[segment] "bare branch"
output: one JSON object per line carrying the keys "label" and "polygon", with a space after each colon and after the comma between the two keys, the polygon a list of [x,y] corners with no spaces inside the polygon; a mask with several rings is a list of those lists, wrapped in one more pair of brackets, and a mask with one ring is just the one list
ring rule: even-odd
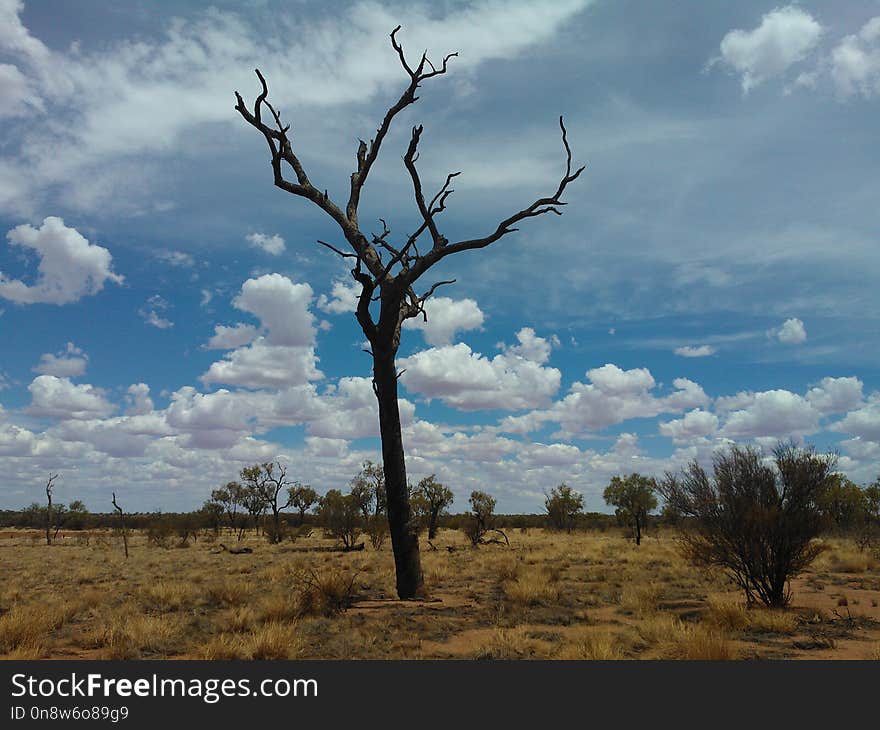
{"label": "bare branch", "polygon": [[567,138],[567,132],[561,115],[559,121],[566,158],[566,169],[553,196],[536,199],[532,204],[501,221],[493,232],[485,237],[465,240],[435,248],[417,261],[409,273],[409,281],[413,282],[429,268],[447,255],[467,250],[482,248],[490,245],[505,236],[518,230],[514,225],[520,221],[550,213],[561,215],[560,207],[567,204],[560,199],[569,184],[578,178],[585,168],[583,165],[572,173],[571,151]]}
{"label": "bare branch", "polygon": [[317,243],[333,251],[343,258],[352,258],[359,259],[359,256],[357,254],[344,252],[330,244],[318,239]]}
{"label": "bare branch", "polygon": [[[397,40],[396,35],[402,26],[398,25],[390,35],[391,43],[399,58],[402,66],[410,78],[410,83],[395,104],[388,109],[378,129],[375,137],[368,146],[362,140],[359,145],[357,156],[357,170],[351,174],[350,196],[346,209],[346,215],[353,225],[357,225],[357,211],[361,192],[395,116],[402,110],[417,100],[416,91],[423,80],[446,73],[448,61],[458,53],[447,54],[440,69],[436,69],[428,60],[426,54],[422,55],[420,63],[415,70],[408,64],[402,46]],[[424,69],[426,61],[431,65],[432,71],[425,74]]]}

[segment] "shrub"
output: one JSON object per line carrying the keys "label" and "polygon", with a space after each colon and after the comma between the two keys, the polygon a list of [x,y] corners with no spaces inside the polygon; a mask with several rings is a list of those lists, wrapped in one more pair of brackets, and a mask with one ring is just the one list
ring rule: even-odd
{"label": "shrub", "polygon": [[781,444],[774,451],[775,469],[764,463],[760,452],[750,447],[735,446],[715,456],[712,479],[695,460],[677,476],[668,474],[660,486],[661,493],[673,508],[690,519],[690,525],[682,534],[682,548],[693,563],[723,568],[744,592],[749,604],[759,601],[767,606],[780,607],[787,605],[791,596],[787,584],[818,556],[823,547],[814,542],[822,527],[823,519],[818,504],[827,486],[835,462],[833,456],[818,456],[812,450]]}
{"label": "shrub", "polygon": [[545,497],[545,508],[547,512],[548,523],[552,529],[565,530],[570,533],[577,522],[577,517],[583,510],[583,495],[573,490],[567,485],[563,483],[551,490],[550,494]]}

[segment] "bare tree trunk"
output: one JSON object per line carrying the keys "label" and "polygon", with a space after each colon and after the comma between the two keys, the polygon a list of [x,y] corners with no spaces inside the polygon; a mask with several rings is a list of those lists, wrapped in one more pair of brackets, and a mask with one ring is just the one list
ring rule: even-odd
{"label": "bare tree trunk", "polygon": [[423,581],[418,544],[418,536],[412,521],[398,403],[397,374],[395,367],[393,349],[383,352],[377,348],[374,352],[374,387],[379,407],[379,416],[386,490],[388,519],[396,570],[396,586],[399,599],[409,599],[418,596],[422,591]]}
{"label": "bare tree trunk", "polygon": [[119,516],[123,540],[125,558],[129,559],[129,554],[126,525],[125,524],[124,513],[121,507],[116,503],[115,492],[112,495],[112,503]]}
{"label": "bare tree trunk", "polygon": [[50,489],[47,487],[47,496],[48,500],[47,509],[47,519],[45,533],[47,546],[52,544],[51,532],[52,518],[52,498]]}

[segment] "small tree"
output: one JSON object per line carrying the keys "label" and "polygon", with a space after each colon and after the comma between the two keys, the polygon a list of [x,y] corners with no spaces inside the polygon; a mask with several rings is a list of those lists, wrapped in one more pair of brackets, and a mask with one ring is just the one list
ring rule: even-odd
{"label": "small tree", "polygon": [[867,515],[868,503],[866,493],[860,486],[841,474],[834,474],[829,477],[828,487],[818,501],[819,508],[833,529],[841,533],[848,533],[862,526]]}
{"label": "small tree", "polygon": [[550,494],[545,496],[545,507],[548,517],[548,522],[551,528],[559,530],[565,530],[570,533],[576,524],[578,515],[583,511],[583,496],[564,483],[551,490]]}
{"label": "small tree", "polygon": [[384,513],[386,506],[386,496],[384,472],[381,466],[373,463],[370,459],[363,462],[361,472],[351,480],[351,493],[357,499],[365,521],[369,520],[371,514],[376,516]]}
{"label": "small tree", "polygon": [[244,522],[240,513],[244,506],[244,502],[246,498],[244,487],[238,482],[230,481],[223,487],[213,490],[211,494],[211,502],[219,505],[225,515],[231,530],[238,533],[238,538],[241,539],[244,528]]}
{"label": "small tree", "polygon": [[328,536],[342,541],[346,550],[353,549],[364,527],[363,516],[357,499],[353,494],[344,495],[338,490],[329,490],[322,500],[319,512],[320,521]]}
{"label": "small tree", "polygon": [[761,452],[751,447],[734,446],[715,456],[711,478],[695,460],[677,475],[668,474],[658,486],[663,497],[678,513],[690,518],[688,527],[682,534],[682,545],[686,556],[697,564],[720,567],[726,571],[743,591],[749,604],[759,601],[769,607],[785,607],[791,598],[789,582],[813,561],[823,549],[813,541],[820,533],[824,520],[819,505],[828,486],[836,460],[833,455],[818,456],[812,448],[801,449],[792,444],[780,444],[774,451],[774,468],[764,463]]}
{"label": "small tree", "polygon": [[469,499],[472,510],[468,520],[467,518],[462,527],[465,534],[474,546],[485,543],[501,543],[497,538],[486,540],[486,534],[490,532],[496,532],[504,538],[505,543],[509,546],[509,541],[505,533],[495,526],[495,518],[494,511],[496,504],[495,498],[482,491],[473,491]]}
{"label": "small tree", "polygon": [[288,501],[290,505],[299,511],[299,525],[303,525],[305,513],[319,503],[319,496],[317,492],[308,485],[299,485],[289,488]]}
{"label": "small tree", "polygon": [[261,500],[264,506],[272,512],[272,524],[266,535],[271,543],[280,543],[284,538],[281,522],[281,512],[290,506],[290,489],[295,485],[287,479],[287,469],[279,462],[267,462],[242,469],[240,474],[243,481]]}
{"label": "small tree", "polygon": [[206,500],[199,511],[202,524],[212,531],[215,536],[219,534],[220,528],[225,515],[225,512],[221,504],[212,500]]}
{"label": "small tree", "polygon": [[648,514],[657,507],[657,500],[654,494],[656,484],[654,479],[634,473],[622,478],[617,476],[613,477],[608,487],[604,491],[603,496],[606,503],[616,508],[616,514],[619,520],[633,530],[636,544],[640,545],[642,532],[647,523]]}
{"label": "small tree", "polygon": [[80,530],[85,529],[88,516],[88,511],[84,504],[81,500],[73,500],[69,505],[67,509],[66,523],[69,529],[76,530]]}
{"label": "small tree", "polygon": [[428,540],[436,538],[440,516],[445,513],[454,500],[454,495],[449,488],[436,481],[436,475],[433,474],[420,480],[416,488],[417,494],[423,504],[428,526]]}

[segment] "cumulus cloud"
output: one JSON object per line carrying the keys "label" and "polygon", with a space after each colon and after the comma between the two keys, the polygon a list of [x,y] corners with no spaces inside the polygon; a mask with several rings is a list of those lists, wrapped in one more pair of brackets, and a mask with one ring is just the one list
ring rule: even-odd
{"label": "cumulus cloud", "polygon": [[738,407],[730,410],[720,431],[721,435],[728,438],[755,438],[764,437],[777,439],[789,436],[800,436],[817,432],[821,413],[805,398],[787,390],[779,389],[739,395]]}
{"label": "cumulus cloud", "polygon": [[556,402],[548,409],[506,419],[500,424],[503,430],[514,433],[527,433],[540,429],[545,423],[554,422],[561,425],[560,435],[574,436],[602,429],[632,418],[648,418],[667,412],[676,412],[707,405],[710,400],[698,383],[680,377],[673,381],[674,390],[666,396],[659,396],[652,393],[657,384],[647,368],[624,370],[611,363],[587,371],[588,383],[575,382],[562,400]]}
{"label": "cumulus cloud", "polygon": [[255,326],[242,323],[239,323],[233,326],[216,325],[213,335],[205,346],[206,349],[233,349],[250,343],[259,335],[259,329]]}
{"label": "cumulus cloud", "polygon": [[75,385],[66,377],[58,377],[51,375],[38,375],[28,387],[32,400],[26,412],[36,416],[51,417],[62,419],[83,419],[102,418],[110,415],[116,407],[106,399],[105,391],[88,384]]}
{"label": "cumulus cloud", "polygon": [[880,443],[880,394],[875,393],[864,406],[848,413],[840,420],[830,426],[830,430],[849,434],[864,441]]}
{"label": "cumulus cloud", "polygon": [[669,437],[677,444],[688,442],[698,438],[708,437],[714,434],[718,427],[719,419],[715,414],[701,409],[695,409],[685,414],[682,418],[659,424],[659,430],[662,435]]}
{"label": "cumulus cloud", "polygon": [[512,351],[517,347],[524,348],[532,343],[534,349],[528,353],[543,358],[544,351],[536,347],[522,329],[518,335],[520,345],[505,351],[491,359],[473,351],[464,343],[431,348],[400,360],[400,367],[407,369],[401,380],[408,391],[421,394],[428,399],[440,399],[446,404],[465,411],[488,409],[520,410],[538,407],[547,402],[559,389],[562,373],[556,368],[543,367],[542,361],[528,360],[522,353]]}
{"label": "cumulus cloud", "polygon": [[265,337],[259,337],[249,345],[235,349],[229,353],[221,360],[213,363],[200,379],[204,384],[219,383],[254,388],[280,388],[285,386],[301,384],[323,377],[316,365],[317,358],[312,347],[295,347],[271,344]]}
{"label": "cumulus cloud", "polygon": [[831,75],[838,93],[844,97],[852,96],[858,94],[868,99],[880,93],[880,16],[870,19],[857,34],[845,36],[831,52]]}
{"label": "cumulus cloud", "polygon": [[19,280],[11,279],[0,271],[0,297],[22,304],[47,303],[60,305],[77,301],[83,297],[96,294],[102,290],[106,282],[123,284],[123,277],[112,272],[112,256],[107,249],[91,243],[74,228],[65,226],[64,221],[57,217],[46,217],[39,229],[26,224],[17,227],[8,232],[7,237],[10,244],[34,251],[40,259],[36,281],[31,286]]}
{"label": "cumulus cloud", "polygon": [[824,377],[818,385],[810,389],[805,396],[806,400],[815,408],[823,414],[842,413],[854,408],[861,403],[863,395],[863,384],[857,377]]}
{"label": "cumulus cloud", "polygon": [[267,332],[266,339],[269,344],[287,346],[310,346],[314,343],[315,331],[314,316],[309,308],[313,297],[312,288],[307,284],[295,284],[288,278],[276,273],[249,279],[242,285],[241,292],[233,301],[234,306],[257,317]]}
{"label": "cumulus cloud", "polygon": [[789,318],[778,327],[768,331],[768,336],[776,338],[780,342],[784,344],[799,344],[805,342],[807,338],[807,334],[803,322],[797,318]]}
{"label": "cumulus cloud", "polygon": [[474,300],[469,298],[457,300],[446,297],[436,297],[428,300],[425,304],[425,312],[427,316],[427,321],[421,317],[413,318],[405,321],[404,327],[421,330],[425,340],[429,345],[437,347],[451,344],[458,332],[480,329],[484,321],[484,314]]}
{"label": "cumulus cloud", "polygon": [[208,346],[225,349],[231,346],[236,347],[215,363],[199,378],[204,384],[217,383],[254,388],[278,388],[294,385],[301,385],[323,376],[316,367],[317,359],[314,349],[316,329],[313,314],[310,309],[313,296],[311,287],[307,284],[296,284],[286,277],[276,273],[246,280],[233,302],[234,306],[260,319],[260,329],[241,323],[231,327],[217,326]]}
{"label": "cumulus cloud", "polygon": [[41,355],[40,362],[32,370],[37,373],[62,377],[75,377],[83,375],[86,369],[88,357],[81,349],[75,346],[73,342],[68,342],[65,349],[56,354],[48,353]]}
{"label": "cumulus cloud", "polygon": [[822,26],[806,11],[793,5],[789,5],[772,11],[762,16],[761,23],[752,30],[735,29],[726,34],[720,43],[720,56],[709,64],[719,62],[741,75],[741,82],[744,95],[770,78],[783,74],[790,67],[804,60],[818,43],[823,31]]}
{"label": "cumulus cloud", "polygon": [[347,312],[355,312],[361,288],[357,281],[335,280],[332,285],[330,296],[323,294],[319,295],[317,302],[317,307],[322,311],[332,314],[339,314]]}
{"label": "cumulus cloud", "polygon": [[251,233],[246,236],[247,242],[253,247],[258,248],[271,255],[277,256],[284,252],[286,247],[284,239],[280,235],[276,234],[270,236],[262,233]]}
{"label": "cumulus cloud", "polygon": [[133,384],[127,389],[126,400],[128,407],[125,412],[127,416],[145,415],[153,411],[154,405],[150,395],[150,389],[148,385],[144,383]]}
{"label": "cumulus cloud", "polygon": [[675,349],[674,354],[682,357],[691,358],[695,358],[711,356],[717,351],[715,347],[708,345],[701,345],[699,346],[682,346]]}

